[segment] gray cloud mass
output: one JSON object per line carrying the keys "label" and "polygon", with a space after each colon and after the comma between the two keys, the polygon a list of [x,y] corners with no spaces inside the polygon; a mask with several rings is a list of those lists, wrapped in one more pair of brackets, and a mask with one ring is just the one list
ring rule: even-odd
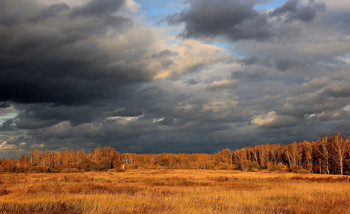
{"label": "gray cloud mass", "polygon": [[319,12],[325,9],[325,5],[312,0],[306,4],[302,4],[299,0],[289,0],[280,7],[270,12],[260,11],[253,8],[257,1],[231,0],[220,0],[216,1],[204,0],[193,0],[188,2],[190,6],[179,13],[176,13],[167,17],[166,20],[171,25],[184,23],[185,27],[182,36],[186,38],[192,37],[196,38],[211,37],[215,37],[222,36],[230,40],[245,40],[249,39],[264,40],[270,39],[275,37],[288,36],[295,36],[293,31],[297,30],[292,22],[298,20],[305,22],[311,22]]}
{"label": "gray cloud mass", "polygon": [[99,146],[111,146],[122,152],[154,153],[169,152],[207,152],[212,153],[225,148],[235,149],[240,147],[266,143],[290,143],[294,141],[315,140],[325,133],[342,132],[347,137],[350,133],[350,40],[349,33],[350,7],[346,7],[345,0],[331,1],[307,0],[303,1],[287,0],[268,9],[258,9],[261,4],[274,5],[269,1],[217,0],[188,0],[180,11],[160,17],[161,26],[156,26],[146,20],[147,14],[136,10],[143,5],[130,0],[64,0],[60,1],[26,0],[3,0],[0,5],[0,144],[6,142],[6,149],[0,149],[0,157],[16,157],[37,148],[57,151],[64,148],[87,149]]}
{"label": "gray cloud mass", "polygon": [[[119,34],[128,30],[133,21],[128,18],[112,14],[122,6],[124,1],[116,1],[108,0],[99,2],[91,1],[80,7],[72,8],[64,4],[55,4],[43,9],[36,4],[28,5],[27,11],[23,11],[21,20],[16,24],[9,26],[3,25],[1,29],[1,37],[0,88],[2,92],[0,96],[0,100],[10,100],[21,103],[46,102],[61,104],[71,104],[89,102],[97,99],[115,97],[118,93],[120,87],[128,83],[150,79],[149,75],[142,66],[132,63],[127,55],[114,56],[106,54],[100,42],[108,33]],[[141,60],[145,56],[141,53],[134,53],[134,60]],[[5,2],[5,4],[15,4],[16,0]],[[113,50],[120,53],[128,50]],[[33,15],[31,10],[36,10],[37,14]],[[123,65],[119,65],[118,61],[123,61]],[[4,11],[7,7],[2,7]],[[98,15],[103,12],[103,16]]]}

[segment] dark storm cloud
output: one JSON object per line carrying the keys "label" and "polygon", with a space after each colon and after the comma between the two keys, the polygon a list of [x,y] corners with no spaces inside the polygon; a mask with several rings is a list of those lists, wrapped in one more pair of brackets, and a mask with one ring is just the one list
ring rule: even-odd
{"label": "dark storm cloud", "polygon": [[0,108],[6,108],[10,107],[10,105],[6,103],[1,103],[0,106]]}
{"label": "dark storm cloud", "polygon": [[34,17],[30,18],[29,17],[29,21],[37,22],[38,21],[47,19],[56,16],[54,15],[58,15],[61,13],[65,11],[68,11],[70,8],[67,4],[61,3],[57,4],[55,4],[51,5],[46,8],[40,10]]}
{"label": "dark storm cloud", "polygon": [[145,112],[140,108],[131,107],[131,108],[124,109],[116,112],[117,113],[112,114],[112,116],[116,116],[131,117],[139,116],[143,114]]}
{"label": "dark storm cloud", "polygon": [[[216,150],[228,147],[230,140],[236,132],[229,131],[230,126],[226,122],[238,122],[243,120],[248,115],[244,112],[244,108],[221,102],[212,102],[205,94],[199,95],[187,95],[182,91],[171,90],[173,85],[171,81],[167,81],[157,86],[150,84],[139,90],[130,98],[117,100],[120,106],[112,106],[118,110],[106,109],[100,110],[107,113],[104,118],[95,119],[78,124],[73,124],[63,118],[61,122],[39,128],[29,130],[29,135],[34,138],[30,139],[34,142],[44,142],[48,149],[56,148],[61,148],[65,146],[76,148],[82,148],[95,147],[96,145],[107,146],[112,146],[123,152],[189,152],[202,152]],[[40,116],[44,119],[47,116]],[[32,114],[26,112],[28,116]],[[60,144],[63,140],[65,144]],[[36,118],[40,118],[37,114]],[[101,111],[97,109],[94,111]]]}
{"label": "dark storm cloud", "polygon": [[[128,100],[129,107],[123,110],[112,113],[112,117],[106,120],[88,122],[73,126],[70,122],[65,121],[38,129],[33,129],[29,131],[29,135],[35,137],[30,140],[37,142],[46,142],[47,148],[61,148],[64,146],[71,146],[78,149],[82,147],[86,148],[98,145],[108,146],[112,146],[123,152],[150,152],[154,153],[165,152],[207,152],[228,147],[230,140],[237,132],[229,131],[230,126],[225,122],[241,121],[234,117],[241,117],[244,113],[242,109],[222,103],[218,103],[204,107],[208,101],[206,97],[196,100],[180,96],[172,91],[164,90],[159,94],[155,90],[162,91],[158,88],[151,87],[135,95],[134,99]],[[137,103],[142,109],[146,109],[146,113],[140,110],[131,108]],[[186,101],[190,101],[191,109],[180,103]],[[217,109],[221,109],[220,115],[216,114]],[[151,93],[148,97],[142,96],[146,93]],[[59,142],[65,141],[63,145]],[[141,113],[145,115],[138,115]]]}
{"label": "dark storm cloud", "polygon": [[304,61],[298,61],[297,59],[293,58],[277,58],[275,61],[274,66],[280,71],[285,71],[289,69],[297,66],[301,64],[306,64],[306,62]]}
{"label": "dark storm cloud", "polygon": [[[113,50],[120,53],[114,55],[107,53],[100,40],[104,40],[107,32],[118,34],[128,31],[132,23],[131,19],[111,14],[119,10],[125,1],[106,0],[102,1],[91,0],[82,6],[71,9],[68,5],[62,3],[48,6],[41,6],[31,1],[27,2],[28,6],[21,15],[23,19],[20,23],[12,22],[12,26],[2,25],[0,47],[0,90],[4,92],[0,94],[0,99],[22,103],[41,103],[74,104],[93,102],[97,100],[112,98],[118,96],[120,87],[129,83],[151,79],[150,74],[144,68],[142,62],[145,57],[144,50],[135,51],[132,60],[127,54],[121,55],[125,50]],[[14,7],[12,1],[3,1],[0,14],[6,13],[7,4]],[[74,14],[73,18],[68,17],[67,12]],[[139,59],[139,66],[132,62]]]}
{"label": "dark storm cloud", "polygon": [[[231,0],[221,0],[217,1],[203,0],[188,1],[190,6],[179,13],[171,15],[166,18],[167,22],[172,25],[183,23],[186,25],[182,34],[183,37],[190,38],[216,37],[221,36],[233,41],[237,40],[248,39],[265,40],[274,37],[286,36],[288,37],[293,35],[295,30],[293,26],[287,26],[287,23],[295,20],[299,20],[305,22],[309,22],[315,17],[318,12],[323,10],[325,6],[314,1],[309,1],[308,4],[301,4],[300,1],[290,0],[280,7],[269,13],[256,10],[254,6],[257,1]],[[271,19],[280,18],[277,22]],[[282,16],[288,16],[284,19],[281,19]]]}
{"label": "dark storm cloud", "polygon": [[99,1],[93,0],[91,0],[84,5],[73,9],[71,16],[76,16],[80,15],[85,16],[95,16],[97,17],[104,16],[111,13],[116,12],[120,7],[124,5],[125,1],[126,0],[97,0]]}
{"label": "dark storm cloud", "polygon": [[[279,52],[279,55],[274,55],[274,53],[270,53],[269,51],[265,51],[267,56],[262,55],[258,57],[254,56],[242,59],[238,59],[237,62],[245,66],[250,66],[255,69],[254,66],[260,65],[260,70],[266,69],[276,69],[279,71],[284,72],[291,69],[294,69],[313,64],[319,60],[327,60],[331,63],[340,63],[330,58],[324,59],[326,58],[321,58],[310,56],[305,56],[300,53],[293,53],[294,50],[286,48],[283,52]],[[262,72],[257,72],[260,73]]]}
{"label": "dark storm cloud", "polygon": [[170,50],[164,50],[160,52],[152,55],[152,58],[165,58],[171,56],[177,55],[177,53],[169,51]]}
{"label": "dark storm cloud", "polygon": [[253,9],[254,4],[250,1],[231,1],[221,0],[217,1],[203,0],[195,0],[193,1],[189,1],[190,7],[180,12],[167,17],[168,24],[174,24],[185,23],[185,27],[183,35],[185,37],[213,37],[223,35],[225,35],[231,39],[256,38],[264,38],[269,37],[269,32],[265,31],[262,26],[267,25],[266,18]]}
{"label": "dark storm cloud", "polygon": [[91,122],[97,120],[101,117],[109,115],[103,115],[112,107],[108,107],[108,104],[104,104],[103,106],[93,105],[94,104],[76,106],[64,105],[54,106],[50,105],[38,104],[28,104],[21,107],[23,108],[16,119],[16,126],[21,129],[34,129],[41,128],[53,125],[63,121],[69,121],[74,126],[82,123]]}
{"label": "dark storm cloud", "polygon": [[2,125],[1,123],[0,130],[1,131],[16,131],[17,129],[13,119],[8,119],[10,120],[6,120]]}
{"label": "dark storm cloud", "polygon": [[300,20],[306,22],[312,21],[318,12],[323,10],[325,9],[325,5],[323,4],[317,3],[313,0],[309,1],[307,5],[301,5],[301,1],[295,0],[289,0],[280,7],[274,10],[270,15],[273,16],[279,16],[283,15],[287,16],[287,21],[291,21],[295,19]]}
{"label": "dark storm cloud", "polygon": [[[69,124],[62,124],[61,127],[57,127],[40,130],[41,134],[36,129],[31,135],[40,137],[35,140],[39,141],[41,140],[47,143],[48,148],[63,148],[55,139],[60,139],[66,142],[65,146],[71,145],[77,149],[82,147],[86,148],[90,147],[94,148],[98,144],[106,146],[114,146],[118,151],[125,152],[129,152],[131,151],[145,153],[159,153],[172,151],[175,152],[191,152],[196,151],[201,152],[208,151],[208,148],[216,146],[219,142],[208,144],[205,138],[210,134],[207,132],[215,127],[209,127],[199,129],[192,126],[183,126],[169,129],[165,125],[146,121],[142,121],[130,122],[126,125],[121,124],[116,121],[109,121],[96,126],[92,125],[73,127],[69,126]],[[202,134],[203,141],[199,143],[196,137],[198,134]],[[86,142],[83,144],[80,142]]]}
{"label": "dark storm cloud", "polygon": [[316,78],[308,82],[296,90],[292,91],[288,96],[287,102],[283,105],[281,109],[281,113],[286,114],[293,115],[300,118],[314,114],[315,117],[318,118],[323,119],[328,117],[329,120],[334,119],[339,119],[345,113],[343,107],[350,103],[350,94],[349,81],[343,81],[332,80],[328,78]]}

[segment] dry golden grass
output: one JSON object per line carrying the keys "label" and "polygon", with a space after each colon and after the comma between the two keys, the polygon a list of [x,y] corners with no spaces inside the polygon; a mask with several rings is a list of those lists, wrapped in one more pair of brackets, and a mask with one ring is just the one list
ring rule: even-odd
{"label": "dry golden grass", "polygon": [[233,171],[187,170],[129,170],[123,173],[113,172],[94,172],[63,174],[0,174],[0,213],[192,213],[305,213],[350,213],[350,177],[309,174],[305,175],[288,173],[248,172]]}

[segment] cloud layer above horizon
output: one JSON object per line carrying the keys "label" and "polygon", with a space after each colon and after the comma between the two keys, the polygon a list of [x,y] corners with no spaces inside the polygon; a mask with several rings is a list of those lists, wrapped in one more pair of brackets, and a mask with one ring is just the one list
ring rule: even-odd
{"label": "cloud layer above horizon", "polygon": [[276,6],[267,0],[216,0],[163,1],[161,9],[153,2],[126,0],[3,0],[0,5],[0,158],[16,157],[37,148],[48,150],[91,148],[98,146],[111,146],[122,152],[152,153],[171,152],[205,152],[212,153],[225,148],[232,149],[266,143],[290,143],[294,141],[316,140],[323,134],[339,131],[348,136],[350,127],[350,7],[346,0],[287,0]]}

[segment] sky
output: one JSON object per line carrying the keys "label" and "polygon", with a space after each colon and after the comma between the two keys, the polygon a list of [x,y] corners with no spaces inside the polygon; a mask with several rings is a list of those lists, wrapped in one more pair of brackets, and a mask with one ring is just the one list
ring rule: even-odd
{"label": "sky", "polygon": [[215,0],[153,0],[0,0],[0,158],[16,158],[35,149],[54,151],[65,149],[92,149],[98,146],[110,146],[121,152],[144,153],[213,153],[226,148],[234,149],[268,143],[288,144],[295,141],[316,140],[326,133],[330,134],[340,131],[346,136],[350,135],[350,6],[347,0]]}

